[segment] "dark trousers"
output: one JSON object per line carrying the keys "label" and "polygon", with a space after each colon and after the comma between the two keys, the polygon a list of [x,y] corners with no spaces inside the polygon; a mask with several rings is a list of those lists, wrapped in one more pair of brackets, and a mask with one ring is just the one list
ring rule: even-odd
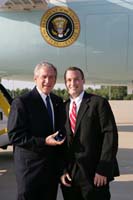
{"label": "dark trousers", "polygon": [[58,187],[57,183],[51,182],[51,184],[43,184],[38,186],[40,187],[32,188],[34,187],[28,188],[25,190],[18,191],[17,200],[56,200],[57,194],[57,187],[58,189],[57,185]]}
{"label": "dark trousers", "polygon": [[14,156],[15,166],[15,170],[17,185],[17,189],[18,193],[17,196],[17,200],[56,200],[58,184],[59,182],[58,174],[56,169],[56,165],[53,165],[53,163],[51,160],[47,160],[42,156],[36,153],[20,148],[18,148],[16,152],[15,150]]}
{"label": "dark trousers", "polygon": [[111,197],[108,187],[106,189],[104,188],[105,189],[99,188],[95,189],[89,192],[84,191],[84,189],[79,187],[73,187],[75,186],[69,187],[61,186],[64,200],[76,199],[77,200],[100,200],[98,199],[105,200],[110,200]]}
{"label": "dark trousers", "polygon": [[77,169],[74,176],[71,187],[66,187],[62,185],[61,186],[62,191],[64,199],[65,200],[69,200],[73,199],[80,200],[100,200],[98,199],[105,200],[110,200],[111,197],[109,189],[109,184],[108,184],[105,186],[100,187],[96,187],[92,184],[94,183],[89,183],[86,178],[83,174],[79,169]]}

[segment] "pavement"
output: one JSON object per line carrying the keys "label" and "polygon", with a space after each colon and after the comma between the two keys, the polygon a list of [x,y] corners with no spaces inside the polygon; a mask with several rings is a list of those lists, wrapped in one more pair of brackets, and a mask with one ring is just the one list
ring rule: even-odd
{"label": "pavement", "polygon": [[120,176],[115,179],[116,180],[111,183],[111,188],[112,200],[132,200],[133,198],[133,124],[120,124],[118,125],[119,135],[119,146],[118,153],[117,157],[120,169]]}
{"label": "pavement", "polygon": [[[133,198],[133,124],[118,124],[119,138],[119,148],[117,157],[120,169],[120,171],[121,175],[115,179],[116,180],[111,183],[111,196],[112,196],[111,200],[132,200]],[[16,184],[14,172],[13,158],[12,155],[12,147],[10,146],[5,150],[0,149],[0,200],[15,200],[16,198]],[[60,190],[59,189],[57,200],[63,200],[62,195]]]}

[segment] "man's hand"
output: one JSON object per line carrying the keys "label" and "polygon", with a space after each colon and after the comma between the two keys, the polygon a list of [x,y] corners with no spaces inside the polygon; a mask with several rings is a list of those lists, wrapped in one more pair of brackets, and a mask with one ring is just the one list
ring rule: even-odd
{"label": "man's hand", "polygon": [[107,184],[107,177],[101,175],[96,173],[94,179],[94,185],[98,187],[103,186]]}
{"label": "man's hand", "polygon": [[63,144],[66,138],[62,139],[64,140],[59,141],[55,140],[55,136],[58,134],[58,130],[56,133],[50,135],[45,138],[45,144],[50,146],[54,146]]}
{"label": "man's hand", "polygon": [[61,179],[62,184],[68,187],[71,187],[71,180],[72,182],[70,175],[68,173],[64,173],[66,174],[62,175],[60,179]]}

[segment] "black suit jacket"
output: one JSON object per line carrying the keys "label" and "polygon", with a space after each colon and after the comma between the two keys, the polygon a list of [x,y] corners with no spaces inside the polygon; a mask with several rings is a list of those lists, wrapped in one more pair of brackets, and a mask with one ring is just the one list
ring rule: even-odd
{"label": "black suit jacket", "polygon": [[68,159],[69,164],[67,168],[73,179],[75,175],[75,170],[77,167],[81,170],[81,174],[83,175],[86,180],[93,184],[93,180],[95,173],[103,175],[107,177],[110,182],[114,177],[119,175],[119,171],[118,166],[116,159],[116,155],[118,147],[118,134],[116,125],[114,117],[109,104],[107,100],[103,98],[96,95],[88,94],[85,92],[78,112],[76,124],[76,129],[74,137],[71,130],[69,120],[69,109],[70,99],[66,103],[66,111],[67,115],[65,129],[66,127],[68,146]]}
{"label": "black suit jacket", "polygon": [[[51,178],[53,173],[57,173],[58,167],[56,164],[58,164],[58,154],[59,148],[45,145],[45,138],[49,135],[53,133],[48,114],[47,110],[43,101],[35,86],[35,88],[32,91],[22,96],[15,99],[12,103],[8,121],[8,133],[11,144],[13,144],[14,148],[14,155],[16,171],[18,182],[23,184],[24,174],[30,175],[29,181],[32,182],[37,175],[38,178],[36,184],[40,181],[46,182],[50,179],[45,178],[51,175]],[[61,98],[51,93],[50,95],[53,105],[55,117],[55,128],[54,132],[59,129],[59,107],[62,102]],[[42,175],[45,174],[45,177]],[[26,182],[29,179],[27,178]],[[22,188],[19,189],[22,190]]]}

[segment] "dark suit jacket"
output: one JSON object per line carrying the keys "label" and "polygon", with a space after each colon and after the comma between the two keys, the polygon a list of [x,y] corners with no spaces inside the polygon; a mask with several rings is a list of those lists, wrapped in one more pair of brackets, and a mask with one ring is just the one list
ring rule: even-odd
{"label": "dark suit jacket", "polygon": [[[52,177],[52,173],[57,174],[58,166],[55,165],[58,164],[58,160],[57,153],[59,149],[58,147],[53,147],[45,145],[45,138],[49,135],[53,133],[48,114],[47,110],[43,101],[35,86],[35,88],[32,91],[22,96],[15,99],[12,103],[8,121],[8,133],[11,144],[13,144],[14,148],[14,153],[16,172],[17,178],[19,183],[23,182],[25,173],[28,180],[28,177],[30,182],[34,181],[35,177],[37,177],[36,184],[40,181],[46,182],[50,179],[48,176]],[[51,93],[50,95],[53,105],[55,117],[55,128],[54,132],[59,129],[59,120],[58,122],[59,116],[59,105],[62,104],[62,99],[59,97]],[[29,179],[28,175],[31,177]]]}
{"label": "dark suit jacket", "polygon": [[88,94],[85,91],[80,107],[77,117],[75,134],[74,137],[70,127],[69,118],[69,109],[70,99],[66,103],[66,111],[67,115],[65,128],[67,133],[68,147],[69,148],[68,153],[69,164],[67,169],[70,173],[73,179],[75,175],[75,165],[80,169],[83,176],[88,182],[93,184],[93,180],[95,173],[103,175],[107,177],[110,182],[114,177],[119,175],[118,164],[117,166],[116,156],[118,145],[118,136],[117,129],[114,117],[109,104],[106,99],[103,98],[96,95]]}

